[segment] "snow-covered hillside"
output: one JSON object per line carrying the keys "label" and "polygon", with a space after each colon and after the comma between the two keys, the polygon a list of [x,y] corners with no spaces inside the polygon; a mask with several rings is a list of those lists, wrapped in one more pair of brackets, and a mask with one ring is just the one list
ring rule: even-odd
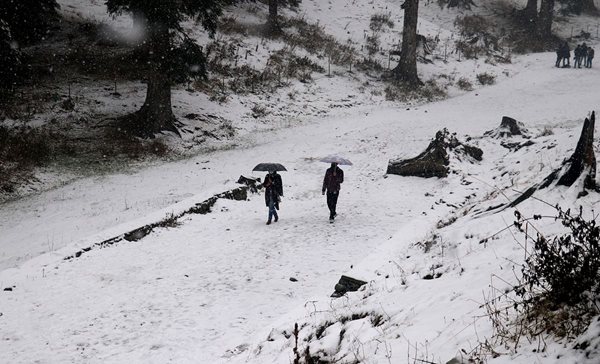
{"label": "snow-covered hillside", "polygon": [[[554,53],[513,56],[512,64],[492,65],[479,61],[438,61],[420,68],[425,75],[450,73],[475,80],[478,73],[491,72],[498,76],[496,84],[467,92],[451,89],[449,99],[430,103],[404,104],[385,101],[382,96],[358,92],[359,82],[339,77],[315,76],[314,82],[298,93],[300,100],[286,100],[292,106],[268,122],[251,120],[236,99],[225,105],[205,106],[203,96],[183,97],[183,89],[175,93],[174,100],[191,108],[213,108],[218,115],[233,117],[246,131],[235,140],[236,145],[173,162],[153,165],[124,174],[88,177],[0,206],[0,359],[8,363],[54,363],[291,363],[294,359],[294,323],[299,323],[298,350],[325,353],[332,363],[387,363],[422,362],[445,363],[455,357],[474,355],[494,331],[482,303],[513,285],[524,255],[519,234],[509,230],[496,234],[514,221],[512,209],[496,213],[485,211],[515,196],[553,171],[573,151],[585,117],[597,107],[598,97],[593,91],[600,80],[598,69],[554,69]],[[248,201],[219,200],[209,215],[186,215],[177,226],[159,229],[137,242],[123,241],[67,261],[63,258],[104,240],[177,212],[231,187],[240,175],[250,176],[252,167],[260,162],[278,162],[287,166],[279,222],[266,227],[267,212],[262,194],[250,194]],[[385,175],[388,160],[413,157],[422,152],[436,132],[444,127],[483,150],[482,162],[464,160],[453,164],[455,172],[443,180]],[[343,40],[346,30],[359,42],[373,12],[390,11],[400,17],[396,2],[331,1],[327,5],[319,1],[306,1],[299,12],[326,25],[327,30]],[[500,357],[481,356],[493,363],[597,363],[598,357],[585,358],[585,353],[547,337],[543,353],[537,343],[522,342],[518,348],[495,348]],[[331,225],[321,186],[326,165],[317,159],[331,153],[343,154],[355,164],[344,168],[346,177],[338,205],[339,218]],[[504,114],[517,119],[528,127],[534,144],[515,151],[503,147],[500,140],[482,136],[484,132],[498,126]],[[594,212],[600,200],[595,192],[576,200],[577,190],[556,187],[535,195],[549,203]],[[451,35],[452,14],[428,4],[420,27]],[[334,299],[329,296],[342,273],[369,282],[362,290]],[[61,1],[64,10],[95,17],[102,12],[101,2]],[[550,213],[545,205],[530,199],[518,207],[526,214]],[[540,221],[540,230],[556,232],[553,221]],[[598,329],[592,326],[588,334],[593,347]],[[310,105],[311,112],[302,115],[302,104]],[[346,15],[328,23],[332,13]],[[280,94],[269,101],[275,106]]]}

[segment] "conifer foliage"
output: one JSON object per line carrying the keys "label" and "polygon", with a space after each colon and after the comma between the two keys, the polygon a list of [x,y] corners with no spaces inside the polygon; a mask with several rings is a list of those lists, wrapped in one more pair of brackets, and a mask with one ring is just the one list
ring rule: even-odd
{"label": "conifer foliage", "polygon": [[0,94],[4,93],[12,89],[18,81],[20,64],[21,64],[21,55],[16,46],[16,44],[12,37],[10,29],[8,25],[4,20],[0,20]]}
{"label": "conifer foliage", "polygon": [[144,46],[148,54],[147,91],[145,102],[139,111],[134,114],[124,118],[124,128],[135,135],[143,137],[151,137],[163,131],[170,131],[179,134],[175,124],[176,119],[172,112],[171,99],[171,85],[176,82],[185,82],[191,77],[198,77],[206,75],[205,66],[205,58],[200,47],[187,35],[180,23],[188,18],[200,22],[212,37],[216,29],[218,20],[223,8],[230,1],[224,0],[182,0],[174,1],[152,0],[107,0],[108,13],[114,14],[131,13],[143,18],[145,35]]}
{"label": "conifer foliage", "polygon": [[58,5],[56,0],[2,0],[0,4],[0,96],[4,96],[17,85],[23,76],[21,47],[28,45],[45,38],[51,29],[54,21],[58,19]]}
{"label": "conifer foliage", "polygon": [[54,22],[58,17],[58,12],[59,6],[55,0],[4,0],[0,2],[0,20],[4,20],[10,29],[13,39],[22,44],[30,44],[46,37]]}

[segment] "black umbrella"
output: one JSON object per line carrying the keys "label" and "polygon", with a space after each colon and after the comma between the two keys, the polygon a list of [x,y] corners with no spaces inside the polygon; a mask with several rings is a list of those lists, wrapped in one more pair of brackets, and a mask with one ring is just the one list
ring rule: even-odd
{"label": "black umbrella", "polygon": [[275,171],[287,171],[287,169],[282,165],[278,163],[260,163],[254,167],[252,171],[264,171],[268,172]]}

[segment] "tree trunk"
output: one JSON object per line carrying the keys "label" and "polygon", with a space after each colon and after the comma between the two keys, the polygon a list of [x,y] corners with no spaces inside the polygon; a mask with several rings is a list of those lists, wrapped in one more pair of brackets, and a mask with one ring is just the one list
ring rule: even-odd
{"label": "tree trunk", "polygon": [[402,6],[404,10],[403,36],[400,61],[393,71],[395,80],[407,82],[412,85],[422,85],[422,82],[419,80],[417,72],[416,56],[417,44],[417,33],[418,11],[419,0],[406,0]]}
{"label": "tree trunk", "polygon": [[522,8],[521,14],[524,21],[528,24],[534,24],[537,18],[537,10],[538,1],[536,0],[528,0],[526,6],[523,10]]}
{"label": "tree trunk", "polygon": [[268,4],[269,8],[269,13],[267,27],[268,25],[268,32],[272,35],[280,33],[281,29],[279,22],[278,15],[278,4],[279,0],[269,0]]}
{"label": "tree trunk", "polygon": [[555,0],[541,0],[540,9],[537,24],[537,34],[540,39],[547,39],[551,37],[552,33],[552,29],[553,15]]}
{"label": "tree trunk", "polygon": [[595,112],[592,112],[590,119],[585,119],[581,135],[575,150],[573,154],[567,162],[568,169],[566,170],[557,183],[558,185],[571,186],[581,175],[587,171],[584,182],[584,188],[589,189],[595,189],[596,187],[595,179],[596,171],[596,160],[593,146],[595,123]]}
{"label": "tree trunk", "polygon": [[427,178],[434,177],[446,177],[450,171],[450,157],[451,155],[460,160],[473,159],[478,161],[482,160],[483,151],[476,147],[460,142],[455,135],[450,133],[446,128],[437,132],[435,138],[421,154],[414,158],[399,160],[389,160],[388,167],[386,173],[404,176],[415,176]]}
{"label": "tree trunk", "polygon": [[582,12],[594,15],[598,15],[599,13],[598,9],[595,5],[594,0],[582,0]]}
{"label": "tree trunk", "polygon": [[163,131],[171,131],[180,135],[175,125],[176,118],[172,112],[171,95],[171,82],[168,72],[168,67],[165,63],[165,57],[168,53],[171,45],[171,39],[168,28],[164,24],[155,23],[148,26],[150,34],[149,41],[149,45],[152,52],[149,59],[150,63],[147,80],[147,89],[146,98],[140,110],[128,118],[128,127],[133,134],[142,137],[153,137],[154,135]]}
{"label": "tree trunk", "polygon": [[531,187],[522,194],[516,199],[503,208],[514,207],[529,198],[538,190],[551,186],[554,181],[558,179],[556,185],[571,186],[584,174],[584,184],[583,189],[578,196],[587,195],[587,189],[598,191],[597,185],[595,180],[596,172],[596,160],[593,146],[595,123],[595,112],[592,112],[590,119],[585,119],[583,128],[576,149],[572,155],[560,168],[555,170],[541,182]]}

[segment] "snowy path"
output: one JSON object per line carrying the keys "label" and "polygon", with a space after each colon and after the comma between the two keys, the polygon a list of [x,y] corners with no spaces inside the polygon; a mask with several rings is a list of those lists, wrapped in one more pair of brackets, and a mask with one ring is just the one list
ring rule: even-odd
{"label": "snowy path", "polygon": [[[388,159],[419,154],[439,127],[476,136],[498,125],[502,115],[509,115],[533,125],[571,126],[580,122],[587,112],[598,105],[594,92],[561,92],[555,90],[594,89],[600,79],[597,69],[586,70],[584,78],[576,70],[560,70],[534,62],[536,58],[553,59],[551,54],[529,56],[522,61],[527,69],[506,82],[449,100],[420,107],[381,109],[351,117],[322,120],[317,124],[257,136],[254,147],[220,152],[124,175],[89,178],[40,195],[3,205],[0,214],[0,269],[64,245],[91,243],[85,237],[144,215],[206,189],[215,189],[251,169],[254,164],[264,161],[281,161],[290,171],[284,174],[285,195],[279,223],[265,227],[266,209],[261,196],[253,196],[249,202],[220,201],[212,214],[191,217],[175,229],[159,230],[137,243],[127,243],[91,252],[72,262],[61,262],[58,255],[52,265],[42,266],[32,260],[19,269],[8,269],[0,272],[1,287],[16,285],[14,292],[0,292],[0,352],[7,353],[9,362],[51,361],[56,362],[222,362],[224,353],[281,314],[305,304],[311,297],[329,295],[339,276],[377,247],[379,243],[431,210],[432,199],[423,197],[427,191],[452,202],[463,198],[445,193],[445,181],[383,177]],[[345,153],[356,165],[346,169],[346,178],[339,204],[340,217],[334,226],[329,225],[320,185],[325,166],[313,159],[332,152]]]}

